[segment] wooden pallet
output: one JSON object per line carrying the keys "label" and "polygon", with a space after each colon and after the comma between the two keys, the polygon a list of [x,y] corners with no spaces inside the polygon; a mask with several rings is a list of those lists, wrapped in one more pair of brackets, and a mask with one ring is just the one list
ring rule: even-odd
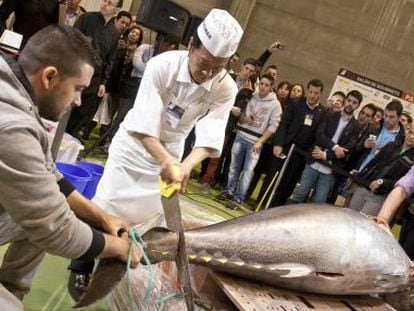
{"label": "wooden pallet", "polygon": [[264,311],[268,310],[287,311],[303,311],[324,310],[347,311],[367,310],[390,311],[395,309],[379,299],[369,296],[325,296],[301,293],[291,291],[260,284],[252,281],[238,279],[216,272],[211,272],[211,276],[217,284],[230,299],[239,310],[246,311]]}

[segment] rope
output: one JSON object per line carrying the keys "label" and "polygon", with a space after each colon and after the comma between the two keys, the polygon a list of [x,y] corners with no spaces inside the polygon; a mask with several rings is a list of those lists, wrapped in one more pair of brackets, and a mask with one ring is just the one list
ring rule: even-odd
{"label": "rope", "polygon": [[[155,285],[155,280],[158,276],[156,272],[152,266],[151,262],[143,247],[144,243],[140,234],[137,229],[131,227],[129,232],[130,240],[130,244],[127,262],[127,270],[126,277],[128,292],[128,297],[130,308],[131,310],[138,311],[136,304],[134,302],[131,283],[130,274],[131,269],[130,266],[132,255],[133,244],[140,249],[146,266],[150,274],[148,285],[146,288],[146,292],[144,300],[144,303],[148,305],[150,304],[151,293],[154,291]],[[170,293],[165,293],[158,299],[155,302],[159,307],[160,310],[162,310],[164,305],[168,300],[177,298],[181,298],[184,296],[182,294]]]}

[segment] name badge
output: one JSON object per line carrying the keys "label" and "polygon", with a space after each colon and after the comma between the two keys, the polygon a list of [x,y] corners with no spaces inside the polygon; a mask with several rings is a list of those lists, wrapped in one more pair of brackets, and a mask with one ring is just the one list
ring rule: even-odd
{"label": "name badge", "polygon": [[313,115],[311,115],[307,114],[306,116],[305,114],[304,125],[307,126],[312,126],[313,119]]}
{"label": "name badge", "polygon": [[180,121],[185,111],[184,109],[176,105],[172,105],[170,104],[166,111],[166,121],[172,128],[176,128]]}

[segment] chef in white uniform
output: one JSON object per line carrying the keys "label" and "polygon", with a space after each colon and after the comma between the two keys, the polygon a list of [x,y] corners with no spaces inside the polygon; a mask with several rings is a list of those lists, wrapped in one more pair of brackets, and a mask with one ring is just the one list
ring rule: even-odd
{"label": "chef in white uniform", "polygon": [[[239,24],[227,11],[213,9],[199,26],[196,35],[191,39],[188,50],[164,52],[148,61],[133,108],[129,112],[112,141],[104,172],[93,200],[98,206],[110,213],[123,217],[144,232],[154,226],[161,225],[164,221],[158,179],[160,175],[166,183],[179,182],[185,192],[187,181],[194,166],[207,157],[219,157],[223,145],[225,128],[230,111],[233,106],[237,90],[236,84],[225,69],[230,58],[236,51],[242,36],[243,31]],[[69,287],[75,287],[83,291],[87,283],[93,264],[72,261],[70,268],[72,270]],[[196,141],[192,152],[181,162],[185,139],[195,124],[196,128]],[[174,166],[179,166],[180,174],[175,174]]]}
{"label": "chef in white uniform", "polygon": [[[190,43],[188,51],[174,51],[162,53],[148,62],[133,109],[129,112],[113,140],[109,150],[109,156],[94,201],[106,211],[130,220],[131,224],[138,224],[163,215],[161,203],[158,179],[159,174],[166,182],[181,182],[184,190],[192,168],[206,157],[218,157],[222,148],[226,123],[238,89],[233,80],[224,69],[229,59],[236,51],[243,32],[237,21],[227,12],[223,10],[213,9],[199,26],[195,37]],[[186,136],[196,124],[196,140],[194,148],[190,155],[180,163]],[[173,176],[173,166],[178,164],[181,172],[180,176]]]}

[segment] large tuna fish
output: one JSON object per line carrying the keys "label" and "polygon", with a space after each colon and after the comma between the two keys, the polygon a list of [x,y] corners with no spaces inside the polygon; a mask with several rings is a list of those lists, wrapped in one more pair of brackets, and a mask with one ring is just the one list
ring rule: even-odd
{"label": "large tuna fish", "polygon": [[[191,263],[203,265],[212,269],[282,287],[315,293],[348,295],[353,294],[390,293],[403,289],[409,283],[410,260],[394,238],[368,219],[354,211],[329,205],[313,204],[300,204],[276,208],[248,215],[202,228],[185,232],[187,254]],[[177,242],[177,234],[162,228],[155,228],[144,234],[145,249],[152,262],[164,260],[174,260]]]}

